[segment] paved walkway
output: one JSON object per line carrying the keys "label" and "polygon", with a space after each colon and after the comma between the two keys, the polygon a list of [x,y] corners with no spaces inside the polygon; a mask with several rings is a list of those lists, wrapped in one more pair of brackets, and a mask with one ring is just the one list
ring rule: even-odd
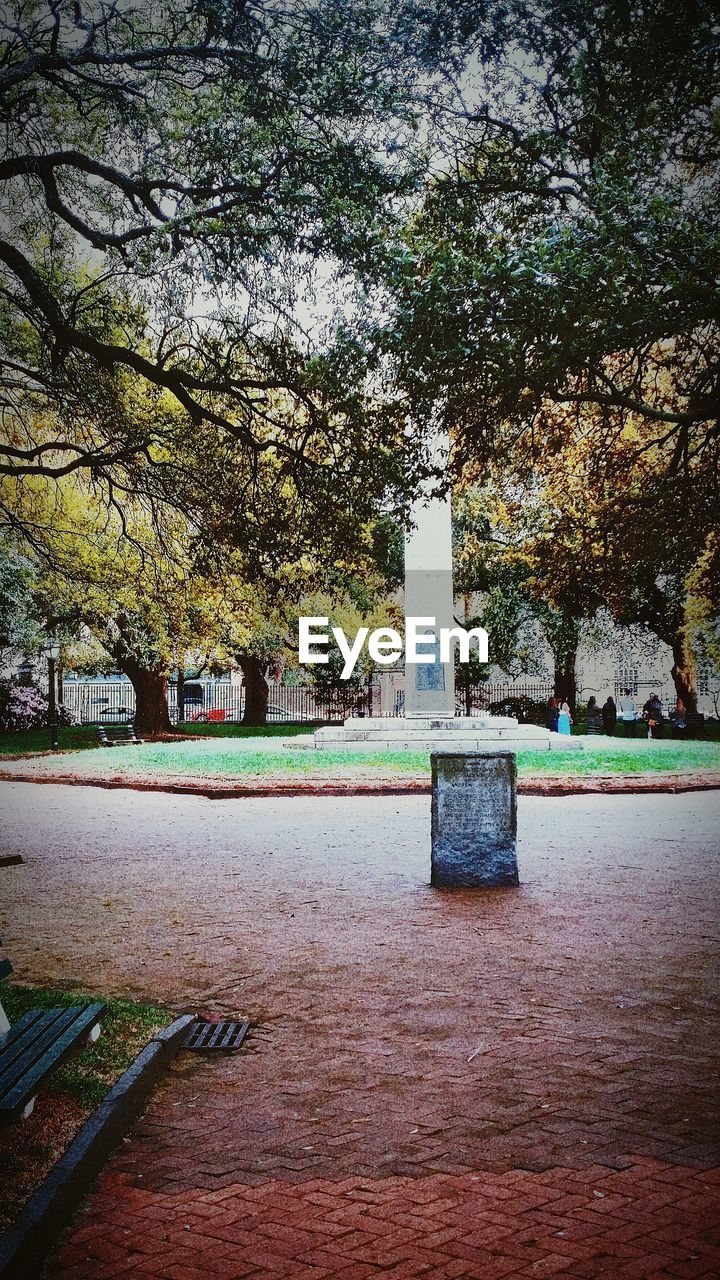
{"label": "paved walkway", "polygon": [[4,871],[0,929],[24,979],[80,979],[98,990],[166,999],[177,1007],[248,1013],[258,1024],[246,1053],[214,1063],[183,1055],[79,1215],[48,1274],[65,1278],[156,1277],[160,1280],[411,1277],[717,1277],[720,1273],[720,1195],[716,1083],[720,796],[710,793],[689,796],[524,798],[520,808],[521,889],[487,894],[441,893],[428,889],[428,802],[423,798],[210,801],[193,798],[14,784],[3,787],[7,817],[16,830],[4,849],[24,853],[27,865]]}

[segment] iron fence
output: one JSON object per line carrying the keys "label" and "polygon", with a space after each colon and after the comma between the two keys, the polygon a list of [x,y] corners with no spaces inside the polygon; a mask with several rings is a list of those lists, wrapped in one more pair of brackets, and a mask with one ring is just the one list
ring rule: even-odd
{"label": "iron fence", "polygon": [[[324,693],[315,686],[306,684],[269,684],[268,724],[341,722],[349,715],[384,715],[400,718],[404,713],[403,691],[397,691],[392,706],[379,707],[379,682],[376,676],[359,690],[342,688],[332,693]],[[63,704],[80,724],[129,723],[135,716],[135,697],[132,685],[125,681],[92,682],[64,681],[62,687]],[[494,683],[460,684],[456,690],[456,715],[476,715],[505,706],[508,713],[523,716],[534,704],[545,703],[553,691],[550,683]],[[244,686],[226,681],[207,682],[187,681],[184,688],[184,721],[190,723],[236,723],[242,721],[245,693]],[[169,685],[168,702],[171,722],[178,723],[177,685],[173,680]]]}
{"label": "iron fence", "polygon": [[131,683],[118,681],[103,683],[98,682],[62,681],[62,703],[73,716],[76,721],[82,724],[122,723],[131,721],[135,713],[135,697]]}
{"label": "iron fence", "polygon": [[[343,721],[348,715],[365,711],[367,694],[363,691],[326,695],[310,685],[282,685],[270,684],[268,700],[268,723],[305,723]],[[64,681],[62,687],[62,702],[78,723],[85,724],[124,723],[133,720],[135,713],[135,694],[130,682],[96,682]],[[198,681],[187,681],[184,692],[184,721],[190,723],[236,723],[242,720],[246,690],[240,685],[229,682],[202,683]],[[168,703],[171,722],[178,723],[177,685],[174,681],[169,684]]]}
{"label": "iron fence", "polygon": [[466,682],[461,680],[456,684],[455,699],[455,710],[457,715],[471,716],[484,714],[493,709],[496,713],[505,708],[507,713],[522,719],[534,713],[535,708],[544,707],[554,692],[552,682],[515,683],[511,682]]}

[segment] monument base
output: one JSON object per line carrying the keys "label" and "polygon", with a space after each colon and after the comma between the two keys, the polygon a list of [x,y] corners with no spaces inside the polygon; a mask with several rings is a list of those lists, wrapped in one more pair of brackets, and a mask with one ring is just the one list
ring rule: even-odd
{"label": "monument base", "polygon": [[402,718],[368,717],[350,717],[341,725],[334,725],[315,730],[312,746],[319,750],[385,750],[402,751],[433,750],[469,752],[583,749],[578,740],[535,725],[519,724],[515,717],[489,716],[477,717],[452,717],[442,718],[423,716]]}

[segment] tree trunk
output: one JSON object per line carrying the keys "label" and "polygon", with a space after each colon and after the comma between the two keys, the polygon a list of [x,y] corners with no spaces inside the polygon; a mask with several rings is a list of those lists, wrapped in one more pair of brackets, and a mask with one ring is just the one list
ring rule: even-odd
{"label": "tree trunk", "polygon": [[576,651],[571,654],[566,651],[561,655],[555,655],[554,681],[555,695],[562,701],[567,700],[573,716],[575,712],[577,688],[576,679]]}
{"label": "tree trunk", "polygon": [[244,677],[245,697],[242,724],[247,726],[262,727],[267,724],[267,713],[269,688],[265,675],[265,663],[255,655],[239,654],[238,659]]}
{"label": "tree trunk", "polygon": [[567,618],[557,630],[552,642],[554,661],[554,690],[557,698],[568,701],[573,716],[575,713],[577,688],[576,667],[580,628],[577,619]]}
{"label": "tree trunk", "polygon": [[540,613],[541,624],[553,654],[554,664],[554,694],[562,701],[567,701],[574,716],[575,713],[577,687],[576,680],[576,665],[581,629],[581,620],[569,610],[558,607],[545,606]]}
{"label": "tree trunk", "polygon": [[681,631],[673,639],[672,645],[673,659],[672,676],[674,683],[677,697],[681,698],[688,713],[693,714],[697,712],[697,695],[695,663],[686,643],[684,635]]}
{"label": "tree trunk", "polygon": [[185,675],[184,666],[178,668],[176,693],[177,713],[177,723],[179,727],[185,720]]}
{"label": "tree trunk", "polygon": [[136,707],[134,723],[136,731],[141,734],[156,735],[172,732],[168,703],[168,671],[144,667],[134,659],[124,656],[119,667],[130,679],[135,693]]}

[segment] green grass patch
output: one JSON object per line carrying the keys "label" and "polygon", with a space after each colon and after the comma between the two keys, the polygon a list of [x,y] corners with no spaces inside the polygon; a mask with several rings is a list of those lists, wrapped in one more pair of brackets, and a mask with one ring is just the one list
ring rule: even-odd
{"label": "green grass patch", "polygon": [[[263,747],[257,738],[247,743],[215,736],[212,740],[154,743],[84,753],[81,770],[93,776],[174,776],[226,780],[259,775],[263,777],[333,774],[342,776],[379,773],[423,774],[429,771],[429,752],[311,750],[282,745]],[[519,775],[582,776],[663,772],[688,772],[720,769],[720,743],[695,741],[682,742],[617,739],[607,740],[589,739],[582,750],[524,751],[517,754]]]}
{"label": "green grass patch", "polygon": [[[8,1227],[66,1149],[86,1119],[156,1031],[172,1022],[172,1015],[165,1010],[151,1005],[107,998],[105,1012],[101,1020],[102,1034],[94,1044],[79,1051],[48,1077],[41,1088],[35,1108],[29,1118],[0,1128],[0,1167],[4,1171],[0,1182],[0,1232]],[[71,991],[39,989],[5,984],[0,989],[0,999],[11,1023],[15,1022],[29,1009],[88,1004],[99,998]]]}
{"label": "green grass patch", "polygon": [[180,732],[198,736],[224,738],[283,737],[305,735],[313,733],[315,726],[309,725],[290,725],[278,723],[256,728],[228,722],[211,723],[191,721],[182,723],[179,727]]}
{"label": "green grass patch", "polygon": [[[0,733],[0,757],[48,752],[51,750],[49,728],[44,728],[18,732],[10,732]],[[93,726],[64,727],[59,728],[59,746],[61,750],[74,750],[97,746],[97,732]]]}
{"label": "green grass patch", "polygon": [[[184,722],[177,731],[192,736],[204,738],[234,738],[239,739],[261,737],[270,738],[296,736],[313,733],[313,726],[274,724],[259,728],[252,728],[237,724],[222,723]],[[49,728],[43,728],[24,731],[0,733],[0,757],[46,753],[51,750]],[[97,727],[93,725],[59,727],[58,739],[60,751],[92,749],[98,747]]]}
{"label": "green grass patch", "polygon": [[520,776],[593,776],[671,772],[689,773],[699,771],[720,770],[720,743],[695,741],[681,742],[614,739],[604,746],[586,745],[582,751],[523,752],[518,754],[518,771]]}

